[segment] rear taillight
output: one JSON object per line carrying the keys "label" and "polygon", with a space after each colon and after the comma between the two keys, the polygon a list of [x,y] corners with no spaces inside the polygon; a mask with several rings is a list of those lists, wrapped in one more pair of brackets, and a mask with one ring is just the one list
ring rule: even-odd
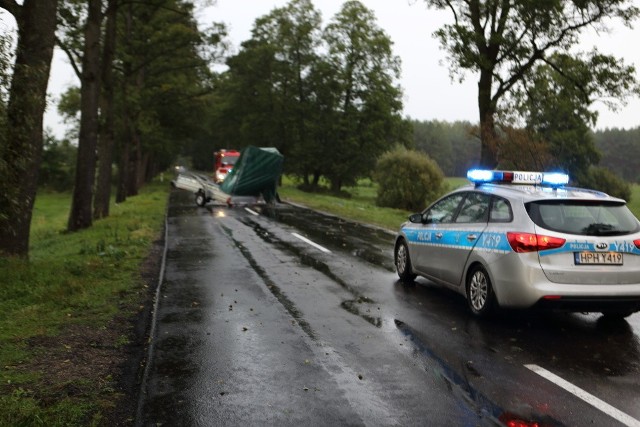
{"label": "rear taillight", "polygon": [[565,239],[549,236],[528,233],[508,232],[507,237],[510,245],[515,252],[520,253],[539,251],[562,247],[566,241]]}
{"label": "rear taillight", "polygon": [[634,243],[637,248],[640,249],[640,239],[636,239],[635,241],[634,239]]}

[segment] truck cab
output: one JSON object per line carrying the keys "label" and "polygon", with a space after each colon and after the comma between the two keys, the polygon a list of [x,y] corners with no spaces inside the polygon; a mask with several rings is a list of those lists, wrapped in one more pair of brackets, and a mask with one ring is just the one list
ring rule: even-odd
{"label": "truck cab", "polygon": [[240,155],[240,152],[235,150],[227,150],[223,149],[215,152],[214,155],[214,174],[213,178],[216,183],[222,183],[226,177],[231,170],[238,159]]}

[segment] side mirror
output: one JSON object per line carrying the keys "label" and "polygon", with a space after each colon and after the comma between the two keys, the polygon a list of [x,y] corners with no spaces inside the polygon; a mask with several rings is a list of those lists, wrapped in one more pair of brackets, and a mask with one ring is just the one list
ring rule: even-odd
{"label": "side mirror", "polygon": [[409,216],[409,221],[412,223],[423,223],[422,215],[421,213],[417,213]]}

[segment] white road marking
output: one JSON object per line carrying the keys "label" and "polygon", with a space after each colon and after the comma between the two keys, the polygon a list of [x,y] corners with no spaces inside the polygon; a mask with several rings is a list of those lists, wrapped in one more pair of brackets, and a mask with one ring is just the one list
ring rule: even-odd
{"label": "white road marking", "polygon": [[328,249],[296,233],[291,233],[293,236],[301,240],[318,249],[326,253],[330,253],[332,252]]}
{"label": "white road marking", "polygon": [[617,409],[580,388],[570,383],[556,375],[539,366],[531,364],[532,365],[523,365],[527,368],[564,389],[608,415],[625,425],[631,427],[640,427],[640,421]]}
{"label": "white road marking", "polygon": [[258,215],[260,214],[246,207],[244,209],[251,214],[256,216],[260,216]]}

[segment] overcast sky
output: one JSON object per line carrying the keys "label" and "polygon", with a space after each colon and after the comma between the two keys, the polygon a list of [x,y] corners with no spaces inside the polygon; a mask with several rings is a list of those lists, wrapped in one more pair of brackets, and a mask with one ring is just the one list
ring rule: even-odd
{"label": "overcast sky", "polygon": [[[383,29],[394,43],[394,53],[402,59],[401,83],[404,93],[404,114],[415,119],[453,121],[460,120],[478,122],[476,75],[468,75],[463,84],[451,80],[445,62],[445,52],[440,49],[438,41],[432,37],[432,33],[451,18],[449,12],[442,12],[427,8],[422,0],[361,0],[363,4],[374,12],[379,27]],[[197,18],[204,25],[213,22],[223,22],[228,25],[231,42],[237,50],[241,42],[248,39],[255,19],[268,13],[274,8],[286,5],[288,0],[217,0],[214,5],[197,11]],[[584,50],[590,50],[595,44],[602,53],[613,54],[623,59],[626,64],[633,64],[640,69],[640,21],[633,31],[622,26],[615,28],[611,34],[587,36],[584,40]],[[630,101],[627,107],[617,112],[611,112],[602,106],[596,109],[601,113],[596,128],[632,128],[640,126],[640,100],[636,98]],[[53,101],[69,84],[78,84],[60,52],[56,52],[50,86]],[[315,7],[321,11],[324,27],[339,10],[345,0],[314,0]],[[62,126],[53,104],[46,116],[45,125],[53,128],[57,136],[62,136]],[[635,73],[640,81],[640,70]]]}

